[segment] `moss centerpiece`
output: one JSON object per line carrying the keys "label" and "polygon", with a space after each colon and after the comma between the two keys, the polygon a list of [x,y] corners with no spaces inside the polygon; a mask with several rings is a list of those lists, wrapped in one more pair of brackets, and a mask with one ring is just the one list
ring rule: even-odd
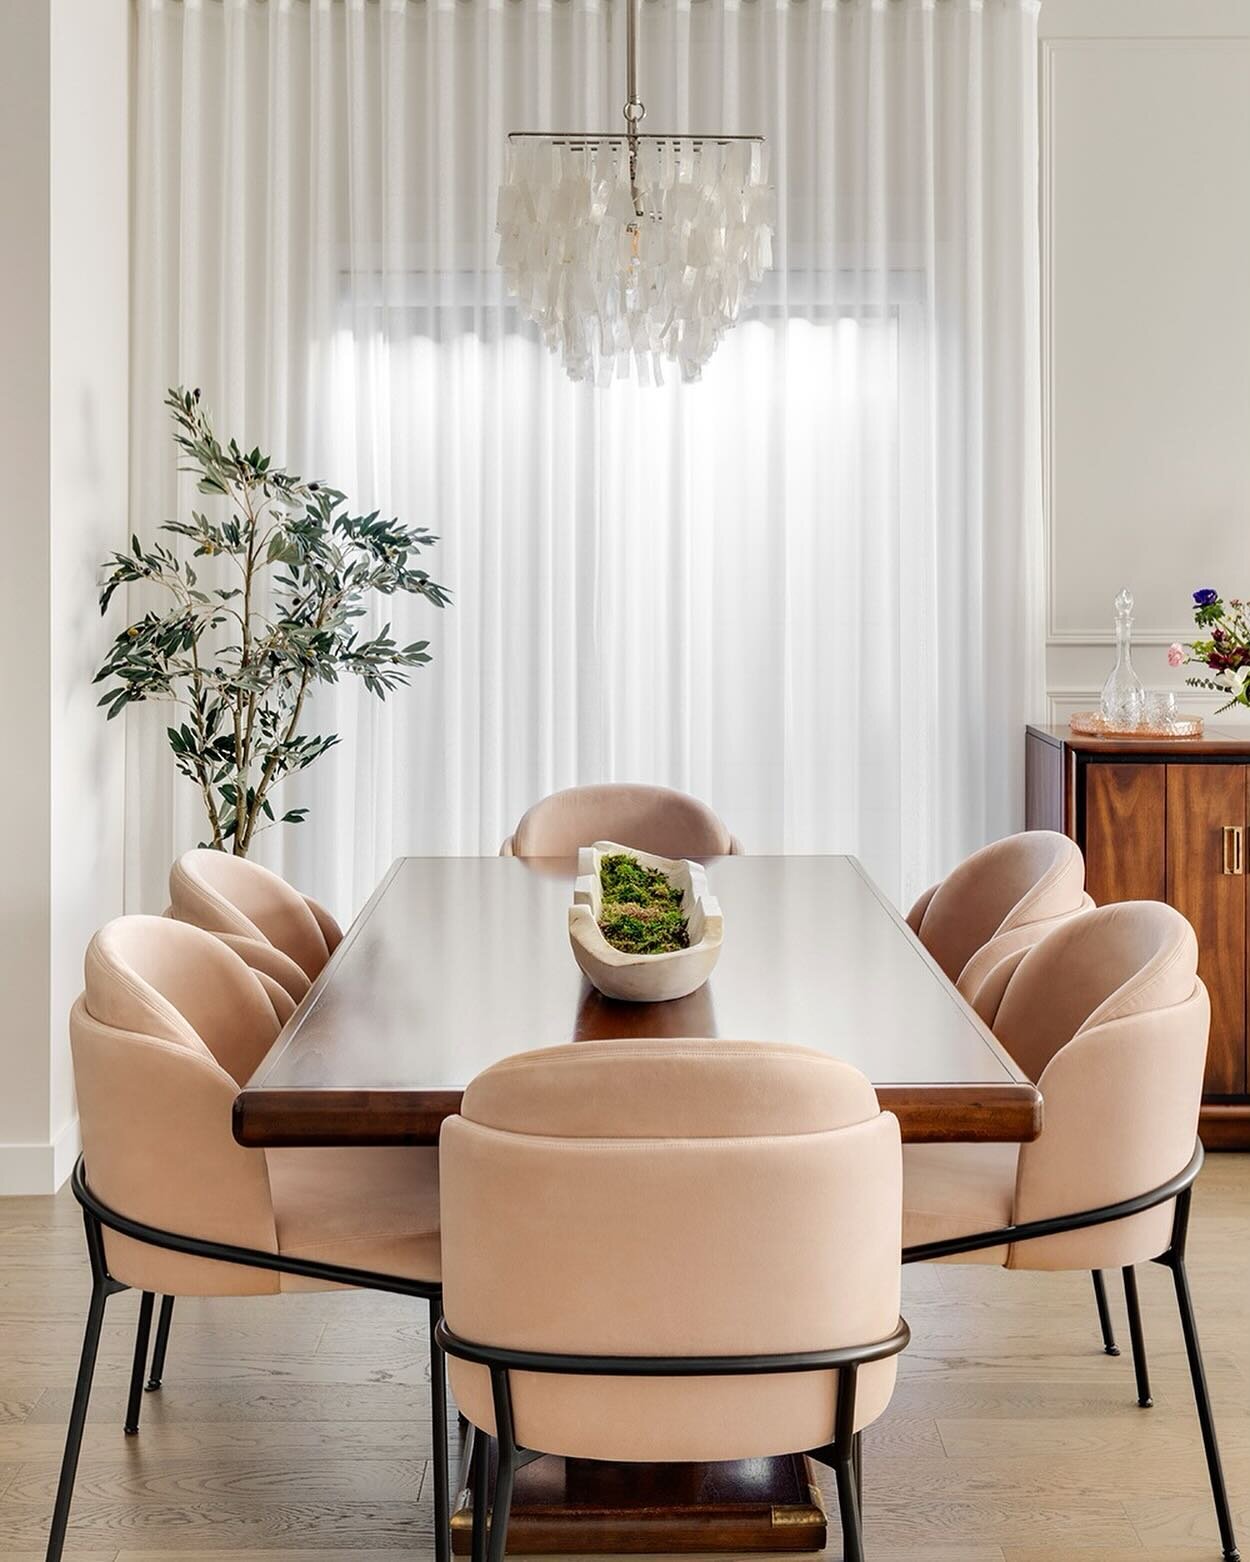
{"label": "moss centerpiece", "polygon": [[682,910],[682,891],[664,872],[645,866],[629,853],[615,853],[600,858],[599,870],[602,904],[598,922],[605,939],[613,948],[629,953],[662,953],[689,947],[688,921]]}
{"label": "moss centerpiece", "polygon": [[581,849],[573,903],[569,911],[569,934],[575,957],[592,984],[608,997],[641,1002],[664,1001],[688,995],[706,981],[719,955],[724,926],[718,902],[709,893],[703,867],[690,861],[664,859],[608,841]]}

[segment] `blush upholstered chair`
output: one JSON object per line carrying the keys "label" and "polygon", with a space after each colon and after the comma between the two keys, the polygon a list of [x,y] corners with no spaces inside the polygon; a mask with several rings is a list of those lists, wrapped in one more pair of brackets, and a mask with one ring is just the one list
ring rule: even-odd
{"label": "blush upholstered chair", "polygon": [[1152,1260],[1168,1268],[1173,1278],[1224,1553],[1237,1554],[1186,1272],[1185,1251],[1191,1192],[1203,1155],[1196,1138],[1210,1015],[1207,993],[1197,974],[1197,944],[1191,927],[1177,911],[1158,902],[1127,902],[1089,911],[1068,921],[1036,946],[1009,954],[981,984],[975,1006],[1006,1048],[1039,1086],[1046,1108],[1040,1138],[1024,1145],[909,1145],[904,1152],[904,1261],[941,1260],[998,1264],[1012,1270],[1122,1269],[1133,1339],[1139,1402],[1146,1407],[1150,1396],[1134,1266]]}
{"label": "blush upholstered chair", "polygon": [[504,1557],[514,1472],[537,1451],[612,1461],[716,1461],[808,1450],[836,1470],[847,1558],[861,1558],[858,1485],[859,1432],[886,1409],[907,1332],[899,1317],[899,1128],[861,1074],[831,1058],[793,1047],[723,1041],[594,1041],[513,1057],[477,1076],[441,1136],[445,1320],[440,1329],[458,1404],[473,1426],[474,1555],[484,1557],[489,1437],[499,1444],[489,1543],[492,1562]]}
{"label": "blush upholstered chair", "polygon": [[680,791],[650,785],[615,783],[575,787],[552,794],[530,807],[501,848],[501,855],[527,857],[574,856],[580,847],[604,839],[669,858],[741,854],[742,847],[708,805]]}
{"label": "blush upholstered chair", "polygon": [[[262,982],[220,938],[169,918],[135,916],[112,921],[90,942],[85,961],[85,990],[73,1007],[70,1030],[84,1150],[72,1180],[84,1214],[93,1285],[47,1556],[53,1562],[61,1555],[105,1306],[111,1295],[130,1286],[143,1292],[126,1421],[127,1431],[136,1431],[154,1297],[266,1294],[357,1285],[425,1300],[432,1330],[441,1310],[437,1154],[433,1149],[248,1149],[233,1140],[231,1122],[235,1094],[277,1034],[280,1023]],[[447,1523],[446,1404],[442,1355],[431,1337],[435,1494],[440,1559],[447,1555],[442,1535]]]}
{"label": "blush upholstered chair", "polygon": [[197,849],[183,853],[170,870],[170,914],[176,919],[207,930],[227,942],[254,968],[277,980],[298,1003],[343,936],[332,915],[310,897],[300,894],[278,875],[255,863],[217,850]]}
{"label": "blush upholstered chair", "polygon": [[1006,955],[1034,944],[1068,918],[1094,905],[1084,891],[1084,858],[1073,841],[1054,831],[1030,831],[1007,837],[976,852],[915,901],[906,921],[949,978],[970,1001],[986,974]]}

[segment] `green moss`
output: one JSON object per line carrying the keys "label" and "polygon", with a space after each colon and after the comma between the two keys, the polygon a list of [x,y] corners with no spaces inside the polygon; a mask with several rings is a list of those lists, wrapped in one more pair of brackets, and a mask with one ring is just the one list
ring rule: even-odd
{"label": "green moss", "polygon": [[648,868],[627,854],[618,853],[602,858],[600,865],[602,904],[599,926],[609,944],[626,953],[660,953],[687,948],[689,944],[687,921],[682,912],[682,891],[659,870]]}

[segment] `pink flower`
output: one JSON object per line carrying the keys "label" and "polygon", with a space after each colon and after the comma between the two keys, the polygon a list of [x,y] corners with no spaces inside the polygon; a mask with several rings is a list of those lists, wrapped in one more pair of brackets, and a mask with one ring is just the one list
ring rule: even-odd
{"label": "pink flower", "polygon": [[1180,643],[1172,643],[1168,648],[1167,659],[1170,666],[1178,667],[1184,664],[1186,660],[1186,650]]}

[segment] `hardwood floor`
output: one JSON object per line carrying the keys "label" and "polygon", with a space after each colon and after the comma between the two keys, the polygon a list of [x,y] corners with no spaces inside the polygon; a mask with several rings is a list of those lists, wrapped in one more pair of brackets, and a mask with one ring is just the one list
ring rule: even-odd
{"label": "hardwood floor", "polygon": [[[1102,1355],[1089,1276],[1008,1274],[988,1269],[933,1265],[905,1272],[905,1310],[914,1330],[892,1407],[865,1439],[865,1499],[868,1554],[873,1562],[1189,1562],[1220,1553],[1169,1277],[1151,1266],[1140,1277],[1156,1406],[1136,1408],[1121,1289],[1112,1285],[1112,1304],[1125,1355]],[[126,1294],[110,1302],[66,1554],[71,1562],[313,1562],[341,1553],[355,1562],[402,1562],[431,1554],[424,1318],[420,1307],[397,1298],[346,1294],[178,1302],[164,1390],[145,1396],[141,1435],[126,1439],[120,1430],[137,1298]],[[78,1208],[66,1190],[56,1198],[0,1200],[0,1556],[12,1562],[41,1560],[81,1336],[88,1280]],[[1229,1484],[1242,1542],[1250,1542],[1250,1156],[1212,1156],[1197,1187],[1189,1262]],[[841,1554],[833,1519],[830,1556]]]}

